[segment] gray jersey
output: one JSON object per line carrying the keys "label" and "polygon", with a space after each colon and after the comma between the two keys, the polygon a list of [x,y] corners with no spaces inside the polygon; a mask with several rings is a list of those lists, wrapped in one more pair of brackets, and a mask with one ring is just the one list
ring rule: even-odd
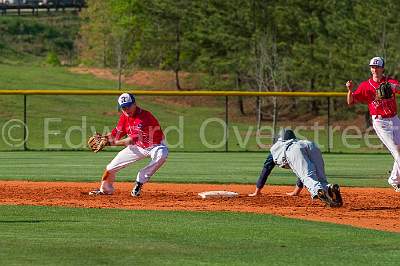
{"label": "gray jersey", "polygon": [[307,188],[312,196],[316,195],[318,190],[322,189],[326,190],[328,185],[324,170],[324,162],[320,151],[315,143],[307,140],[302,140],[294,139],[283,141],[278,139],[278,141],[271,147],[270,151],[275,163],[279,166],[285,168],[291,168],[293,172],[297,175]]}
{"label": "gray jersey", "polygon": [[289,146],[296,142],[300,142],[296,139],[292,139],[284,141],[280,139],[278,139],[276,143],[271,147],[270,151],[272,155],[274,161],[277,166],[284,168],[288,168],[288,164],[286,155],[286,151]]}

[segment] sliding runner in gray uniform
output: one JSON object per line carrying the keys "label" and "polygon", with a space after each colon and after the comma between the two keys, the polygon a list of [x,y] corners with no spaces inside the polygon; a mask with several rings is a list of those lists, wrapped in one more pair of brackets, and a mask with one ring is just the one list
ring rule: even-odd
{"label": "sliding runner in gray uniform", "polygon": [[[315,143],[307,140],[301,140],[297,139],[293,131],[288,129],[285,129],[280,132],[279,137],[270,150],[273,162],[276,165],[283,168],[291,169],[301,181],[310,193],[313,199],[318,198],[329,206],[332,207],[339,207],[343,204],[339,186],[336,184],[333,185],[328,183],[325,173],[324,167],[324,163],[321,152]],[[261,175],[259,180],[263,181],[264,184],[270,172],[270,170],[267,175]],[[260,194],[260,182],[258,182],[255,194]]]}

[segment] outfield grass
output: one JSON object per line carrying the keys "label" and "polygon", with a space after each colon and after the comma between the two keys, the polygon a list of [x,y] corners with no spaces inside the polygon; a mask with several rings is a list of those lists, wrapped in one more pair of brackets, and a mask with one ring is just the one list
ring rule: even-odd
{"label": "outfield grass", "polygon": [[[2,164],[2,170],[0,174],[0,179],[5,180],[58,181],[98,181],[105,166],[115,156],[117,152],[103,152],[96,154],[90,152],[78,151],[76,152],[6,152],[0,153],[0,160]],[[255,183],[261,170],[267,154],[251,152],[241,153],[187,153],[171,152],[166,163],[156,174],[152,179],[153,182],[209,183],[246,183],[251,184]],[[391,170],[393,161],[390,155],[372,154],[359,155],[349,154],[324,154],[326,170],[329,181],[348,186],[366,186],[387,187],[388,170]],[[289,170],[276,167],[268,181],[269,184],[295,184],[296,176]],[[143,160],[121,171],[118,176],[117,181],[133,181],[138,170],[146,164],[149,160]]]}
{"label": "outfield grass", "polygon": [[0,88],[3,89],[67,89],[111,89],[117,87],[117,81],[113,81],[97,78],[91,75],[72,73],[65,67],[38,66],[36,65],[20,64],[16,65],[10,64],[0,64],[0,71],[1,75],[0,82]]}
{"label": "outfield grass", "polygon": [[397,247],[400,240],[400,234],[361,229],[348,226],[314,222],[247,213],[232,213],[140,211],[101,209],[78,209],[47,207],[15,206],[0,206],[0,260],[3,265],[289,265],[397,265],[400,257]]}

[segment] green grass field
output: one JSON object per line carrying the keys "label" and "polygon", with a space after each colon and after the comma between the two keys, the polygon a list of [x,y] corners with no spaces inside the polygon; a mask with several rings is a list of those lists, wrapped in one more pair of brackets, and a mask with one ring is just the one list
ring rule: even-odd
{"label": "green grass field", "polygon": [[62,67],[56,67],[35,65],[21,64],[16,65],[12,64],[0,64],[0,74],[1,72],[0,85],[0,89],[111,89],[116,87],[117,83],[114,81],[99,79],[91,75],[71,73],[68,68]]}
{"label": "green grass field", "polygon": [[400,257],[397,247],[400,240],[400,235],[396,234],[355,228],[348,226],[302,221],[265,215],[234,213],[139,211],[100,209],[73,209],[67,208],[16,206],[0,206],[0,260],[3,265],[397,265]]}
{"label": "green grass field", "polygon": [[[167,162],[151,180],[155,182],[207,183],[246,183],[251,184],[255,183],[262,168],[267,153],[246,152],[218,153],[191,153],[171,152]],[[86,151],[69,152],[6,152],[0,153],[0,160],[3,164],[0,179],[9,180],[54,181],[98,181],[106,164],[115,156],[117,152],[103,152],[96,154]],[[346,186],[364,186],[387,187],[387,177],[393,162],[390,155],[382,155],[324,154],[327,175],[330,181]],[[291,185],[295,183],[297,177],[289,170],[276,167],[268,181],[269,184],[282,184]],[[133,181],[138,170],[146,164],[148,160],[144,160],[122,170],[118,176],[117,181]]]}

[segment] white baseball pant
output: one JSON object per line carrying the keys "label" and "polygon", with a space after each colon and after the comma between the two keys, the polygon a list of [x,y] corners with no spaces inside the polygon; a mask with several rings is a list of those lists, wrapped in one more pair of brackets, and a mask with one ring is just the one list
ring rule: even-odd
{"label": "white baseball pant", "polygon": [[400,184],[400,120],[397,115],[391,118],[382,118],[378,116],[373,115],[373,127],[376,133],[382,142],[388,149],[391,153],[394,159],[393,169],[392,169],[390,177],[388,179],[388,183],[391,185],[395,185]]}
{"label": "white baseball pant", "polygon": [[150,163],[139,171],[135,180],[143,184],[149,181],[149,180],[159,168],[163,165],[166,160],[168,156],[168,150],[167,146],[163,144],[159,144],[154,146],[150,148],[142,148],[135,145],[128,145],[125,149],[121,150],[113,160],[107,165],[106,169],[108,173],[106,180],[103,180],[100,189],[102,191],[110,194],[114,192],[113,184],[117,172],[131,164],[142,159],[150,157],[151,159]]}

